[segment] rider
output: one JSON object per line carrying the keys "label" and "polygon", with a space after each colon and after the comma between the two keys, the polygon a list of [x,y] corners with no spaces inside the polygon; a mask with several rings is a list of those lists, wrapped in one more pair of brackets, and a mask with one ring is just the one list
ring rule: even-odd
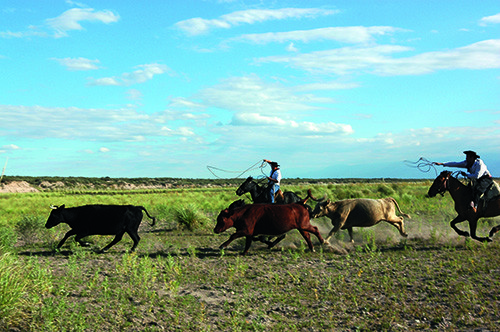
{"label": "rider", "polygon": [[459,162],[450,162],[442,163],[436,162],[435,165],[440,165],[448,167],[455,167],[466,168],[469,173],[461,172],[461,174],[467,177],[472,180],[473,188],[473,200],[471,203],[471,207],[476,213],[477,209],[477,205],[480,197],[488,188],[493,182],[491,175],[483,161],[479,158],[481,157],[473,151],[468,150],[463,152],[466,154],[466,160]]}
{"label": "rider", "polygon": [[275,203],[275,194],[277,193],[280,188],[280,183],[282,176],[281,177],[280,165],[276,162],[271,161],[266,159],[262,160],[268,163],[271,167],[271,171],[270,176],[266,178],[269,180],[270,188],[271,203]]}

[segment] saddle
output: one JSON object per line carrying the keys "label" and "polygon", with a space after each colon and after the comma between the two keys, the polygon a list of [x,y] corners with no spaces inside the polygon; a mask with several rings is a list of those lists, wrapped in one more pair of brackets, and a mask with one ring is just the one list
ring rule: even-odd
{"label": "saddle", "polygon": [[488,202],[493,199],[499,196],[500,196],[500,186],[494,181],[492,181],[492,183],[487,189],[480,197],[478,203],[481,204],[483,209],[486,209],[487,205]]}
{"label": "saddle", "polygon": [[284,202],[284,196],[282,191],[280,190],[282,189],[278,189],[278,190],[275,194],[275,202]]}

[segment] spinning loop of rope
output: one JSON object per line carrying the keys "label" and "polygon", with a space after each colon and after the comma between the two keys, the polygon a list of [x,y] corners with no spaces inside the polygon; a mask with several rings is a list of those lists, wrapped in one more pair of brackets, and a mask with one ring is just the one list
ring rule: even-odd
{"label": "spinning loop of rope", "polygon": [[265,161],[259,160],[259,161],[248,168],[242,171],[235,171],[227,170],[219,168],[212,166],[206,166],[209,171],[217,178],[221,179],[223,178],[216,174],[216,172],[238,174],[232,178],[235,179],[239,178],[246,173],[256,169],[260,169],[261,173],[266,177],[267,177],[263,170],[265,167],[267,163]]}
{"label": "spinning loop of rope", "polygon": [[433,169],[435,173],[436,177],[438,173],[436,168],[434,162],[430,161],[424,157],[420,157],[416,162],[408,161],[409,160],[402,161],[408,166],[414,168],[416,168],[420,171],[425,173],[430,172],[431,169]]}

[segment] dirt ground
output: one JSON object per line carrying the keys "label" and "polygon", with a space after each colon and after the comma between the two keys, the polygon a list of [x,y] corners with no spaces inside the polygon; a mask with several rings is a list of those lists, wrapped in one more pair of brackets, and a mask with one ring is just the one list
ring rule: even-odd
{"label": "dirt ground", "polygon": [[[34,258],[52,273],[56,285],[44,303],[63,308],[67,319],[80,321],[85,330],[95,330],[96,326],[107,331],[201,331],[325,331],[493,331],[500,326],[498,293],[500,264],[497,254],[499,247],[495,242],[488,247],[453,236],[449,238],[435,231],[432,239],[428,236],[411,237],[403,241],[398,238],[371,241],[377,247],[371,249],[358,232],[355,245],[335,238],[332,248],[320,247],[315,238],[316,253],[309,253],[300,234],[291,234],[274,249],[268,250],[264,244],[254,242],[247,256],[240,256],[245,241],[237,240],[223,253],[217,247],[229,237],[230,231],[219,235],[185,233],[166,230],[157,233],[143,228],[137,254],[126,253],[132,242],[127,237],[105,254],[94,253],[110,241],[110,237],[94,237],[91,248],[79,248],[71,244],[58,253],[39,246],[18,246],[19,256],[27,260]],[[163,265],[169,260],[175,267]],[[144,268],[145,261],[154,268]],[[380,237],[388,230],[382,227]],[[125,265],[128,259],[139,259]],[[63,322],[57,328],[68,328]]]}

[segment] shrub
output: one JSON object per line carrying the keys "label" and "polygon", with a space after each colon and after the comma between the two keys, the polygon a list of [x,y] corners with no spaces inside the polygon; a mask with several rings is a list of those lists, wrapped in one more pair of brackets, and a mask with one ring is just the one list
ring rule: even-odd
{"label": "shrub", "polygon": [[12,253],[4,253],[0,258],[0,329],[4,329],[22,327],[34,305],[40,304],[41,299],[41,295],[50,292],[52,284],[48,273],[40,267],[38,263],[34,259],[29,261],[28,264],[22,264]]}
{"label": "shrub", "polygon": [[10,250],[14,245],[17,241],[17,236],[14,229],[10,227],[4,226],[0,228],[0,252],[2,252],[2,249],[6,251]]}
{"label": "shrub", "polygon": [[383,195],[384,196],[390,196],[395,194],[394,190],[388,186],[384,184],[380,184],[377,189],[377,192]]}
{"label": "shrub", "polygon": [[22,240],[28,242],[34,242],[40,239],[44,234],[44,226],[45,220],[40,217],[33,215],[23,215],[21,220],[16,224],[16,230]]}
{"label": "shrub", "polygon": [[179,225],[191,231],[203,228],[207,223],[207,218],[199,212],[199,210],[197,206],[193,204],[188,205],[175,208],[174,211],[175,218]]}

